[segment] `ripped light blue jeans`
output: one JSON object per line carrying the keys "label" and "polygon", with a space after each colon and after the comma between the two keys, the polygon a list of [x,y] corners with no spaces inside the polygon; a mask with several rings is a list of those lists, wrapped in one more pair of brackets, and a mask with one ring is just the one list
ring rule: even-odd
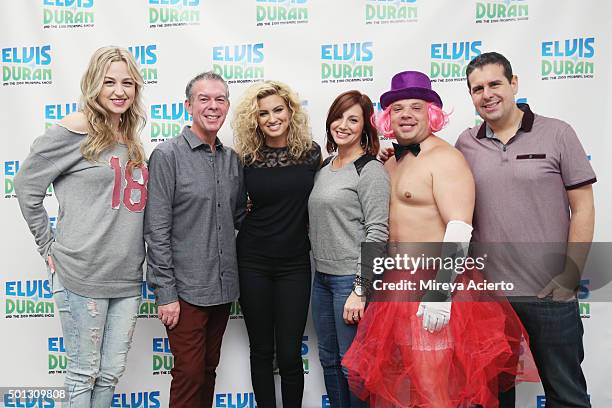
{"label": "ripped light blue jeans", "polygon": [[67,365],[65,383],[68,393],[68,401],[63,405],[72,408],[110,408],[116,384],[125,370],[128,351],[130,347],[137,317],[140,296],[119,298],[89,298],[78,295],[62,287],[55,275],[53,281],[54,297],[60,316],[67,358]]}

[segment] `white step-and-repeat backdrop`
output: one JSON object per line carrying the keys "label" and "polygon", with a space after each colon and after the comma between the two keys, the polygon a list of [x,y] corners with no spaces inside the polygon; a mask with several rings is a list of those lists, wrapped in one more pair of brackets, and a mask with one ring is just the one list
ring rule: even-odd
{"label": "white step-and-repeat backdrop", "polygon": [[[212,69],[224,76],[230,84],[231,101],[235,106],[248,83],[266,79],[284,80],[298,92],[311,117],[313,137],[324,146],[325,111],[338,93],[355,88],[369,94],[376,105],[395,72],[410,69],[428,72],[452,115],[450,124],[439,135],[452,143],[461,131],[480,122],[468,95],[464,71],[469,60],[483,52],[495,50],[508,56],[519,79],[519,98],[529,103],[535,112],[564,119],[575,127],[600,179],[595,186],[597,216],[596,241],[612,241],[610,228],[611,188],[609,184],[612,124],[611,3],[606,1],[536,0],[134,0],[9,0],[0,2],[0,62],[2,74],[0,121],[1,234],[0,281],[0,386],[61,386],[66,363],[58,314],[49,291],[44,265],[34,248],[33,240],[20,214],[12,181],[33,140],[52,124],[76,109],[79,93],[79,80],[94,49],[112,43],[131,49],[147,83],[144,93],[149,121],[141,136],[149,153],[157,143],[177,135],[190,119],[183,106],[185,83],[198,72]],[[118,385],[113,407],[150,408],[167,406],[172,358],[164,328],[157,319],[153,292],[143,284],[140,315],[126,373]],[[585,329],[585,370],[594,407],[612,407],[612,390],[609,385],[612,362],[612,309],[608,303],[589,303],[588,282],[583,282],[580,307]],[[239,305],[235,304],[224,340],[215,398],[215,407],[256,407],[249,376],[248,343]],[[329,407],[316,348],[316,337],[310,320],[303,337],[302,354],[306,376],[304,407]],[[517,406],[542,408],[545,404],[541,386],[520,386]],[[46,205],[54,223],[57,205],[50,188]],[[220,133],[224,143],[232,144],[232,132],[228,122]],[[9,400],[7,406],[26,406]],[[31,406],[52,407],[51,402]]]}

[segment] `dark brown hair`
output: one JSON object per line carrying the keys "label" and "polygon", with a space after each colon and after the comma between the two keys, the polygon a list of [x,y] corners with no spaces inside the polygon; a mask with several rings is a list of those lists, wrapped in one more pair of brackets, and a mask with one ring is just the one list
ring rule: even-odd
{"label": "dark brown hair", "polygon": [[330,131],[330,127],[332,122],[342,117],[343,113],[357,103],[362,108],[363,112],[364,127],[360,143],[364,149],[366,154],[377,155],[380,146],[377,131],[372,123],[372,119],[374,112],[373,104],[368,96],[356,90],[352,90],[340,94],[334,101],[329,109],[326,121],[326,149],[328,153],[334,152],[337,148]]}
{"label": "dark brown hair", "polygon": [[471,88],[469,80],[469,76],[476,68],[482,69],[485,65],[496,64],[502,66],[504,75],[507,79],[509,83],[512,82],[513,74],[511,64],[507,58],[501,54],[496,52],[488,52],[480,55],[474,58],[468,65],[466,69],[466,76],[468,88],[471,94]]}

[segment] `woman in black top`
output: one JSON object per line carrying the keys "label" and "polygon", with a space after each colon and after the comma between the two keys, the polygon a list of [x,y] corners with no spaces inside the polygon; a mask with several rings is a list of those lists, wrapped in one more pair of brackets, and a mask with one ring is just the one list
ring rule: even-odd
{"label": "woman in black top", "polygon": [[307,229],[308,219],[307,202],[321,158],[320,147],[312,141],[307,117],[296,94],[287,85],[274,81],[266,81],[250,86],[237,108],[233,122],[236,149],[244,165],[246,187],[253,206],[242,225],[237,240],[240,281],[240,301],[250,342],[251,379],[257,403],[260,408],[276,407],[273,367],[273,360],[275,352],[281,378],[282,404],[284,408],[301,407],[304,383],[301,349],[309,303],[311,275]]}

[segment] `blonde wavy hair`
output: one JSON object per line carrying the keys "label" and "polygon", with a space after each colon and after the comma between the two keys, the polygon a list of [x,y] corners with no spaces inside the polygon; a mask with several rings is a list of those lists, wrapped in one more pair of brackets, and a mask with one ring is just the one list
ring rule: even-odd
{"label": "blonde wavy hair", "polygon": [[256,83],[248,88],[235,111],[232,123],[232,127],[234,131],[234,145],[243,163],[248,165],[258,160],[264,160],[261,151],[265,143],[264,135],[258,127],[257,119],[259,110],[258,101],[263,98],[273,95],[278,95],[284,100],[291,114],[289,125],[287,143],[290,156],[297,159],[303,157],[312,147],[312,139],[310,131],[308,116],[302,107],[298,95],[285,84],[277,81],[266,81]]}
{"label": "blonde wavy hair", "polygon": [[130,162],[130,166],[139,167],[145,163],[145,155],[143,146],[138,135],[146,123],[146,116],[142,101],[142,90],[144,83],[137,64],[130,52],[124,48],[113,46],[108,46],[97,49],[92,56],[86,71],[81,80],[81,94],[79,108],[86,116],[88,123],[88,135],[81,145],[81,153],[87,160],[97,161],[101,153],[115,144],[116,140],[114,136],[109,113],[98,103],[97,98],[102,88],[105,75],[112,62],[122,61],[126,63],[130,75],[135,83],[135,95],[133,103],[126,112],[122,114],[118,131],[124,136]]}

